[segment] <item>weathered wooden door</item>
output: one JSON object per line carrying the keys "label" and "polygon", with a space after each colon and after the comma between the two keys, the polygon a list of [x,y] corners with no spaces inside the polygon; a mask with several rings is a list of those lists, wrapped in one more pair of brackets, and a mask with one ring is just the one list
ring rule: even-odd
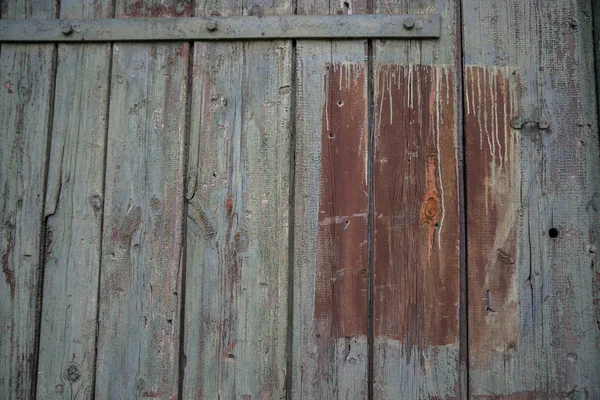
{"label": "weathered wooden door", "polygon": [[[600,399],[600,269],[597,250],[600,227],[600,164],[593,31],[592,0],[500,0],[271,0],[228,1],[212,0],[2,0],[1,23],[15,19],[108,19],[365,14],[418,14],[404,29],[421,29],[421,19],[441,14],[442,28],[438,38],[388,39],[303,39],[49,43],[0,43],[0,250],[3,278],[0,282],[0,397],[7,399],[464,399]],[[64,25],[63,35],[78,35],[77,27]]]}

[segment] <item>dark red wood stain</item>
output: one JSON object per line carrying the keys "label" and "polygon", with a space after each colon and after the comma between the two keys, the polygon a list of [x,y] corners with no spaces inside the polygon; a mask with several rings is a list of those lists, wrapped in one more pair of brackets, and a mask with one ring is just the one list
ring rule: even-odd
{"label": "dark red wood stain", "polygon": [[[485,367],[479,363],[492,356],[494,349],[509,348],[515,350],[518,343],[518,319],[515,257],[519,207],[515,206],[519,187],[519,167],[516,162],[517,138],[510,128],[510,117],[519,114],[514,98],[516,89],[511,89],[509,78],[504,76],[502,70],[477,67],[468,67],[465,78],[465,136],[467,175],[466,179],[467,197],[468,260],[469,314],[469,341],[471,348],[471,358],[476,368]],[[514,76],[513,87],[518,88],[518,77]]]}
{"label": "dark red wood stain", "polygon": [[322,340],[367,334],[368,315],[367,292],[367,235],[368,188],[366,183],[368,134],[366,119],[367,104],[366,93],[366,73],[364,65],[350,64],[333,64],[328,66],[325,77],[326,102],[322,113],[321,162],[319,217],[319,226],[317,234],[317,264],[315,298],[315,319],[316,329]]}
{"label": "dark red wood stain", "polygon": [[409,349],[415,346],[458,344],[459,262],[459,227],[455,133],[455,97],[452,71],[424,65],[409,66],[382,65],[376,71],[375,116],[374,120],[376,139],[374,174],[375,239],[374,248],[374,318],[375,340],[385,337],[401,341]]}

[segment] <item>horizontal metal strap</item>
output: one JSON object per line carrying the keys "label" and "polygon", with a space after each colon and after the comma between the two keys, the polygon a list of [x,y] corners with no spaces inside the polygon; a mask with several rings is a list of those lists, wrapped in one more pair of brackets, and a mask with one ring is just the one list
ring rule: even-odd
{"label": "horizontal metal strap", "polygon": [[403,38],[438,38],[441,33],[441,17],[438,13],[427,15],[375,15],[293,16],[260,17],[248,16],[241,17],[189,18],[141,18],[119,19],[76,20],[0,20],[0,42],[94,42],[224,40],[311,39]]}

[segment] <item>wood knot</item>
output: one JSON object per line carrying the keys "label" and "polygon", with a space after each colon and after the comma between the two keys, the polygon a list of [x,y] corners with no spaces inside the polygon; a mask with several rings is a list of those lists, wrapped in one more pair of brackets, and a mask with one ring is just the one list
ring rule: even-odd
{"label": "wood knot", "polygon": [[436,195],[436,197],[434,197],[433,196],[428,198],[425,202],[424,207],[424,213],[423,217],[426,222],[433,221],[437,215],[439,211],[439,200]]}
{"label": "wood knot", "polygon": [[78,366],[75,364],[71,364],[66,368],[64,376],[65,376],[65,379],[72,383],[77,382],[80,378],[81,375]]}

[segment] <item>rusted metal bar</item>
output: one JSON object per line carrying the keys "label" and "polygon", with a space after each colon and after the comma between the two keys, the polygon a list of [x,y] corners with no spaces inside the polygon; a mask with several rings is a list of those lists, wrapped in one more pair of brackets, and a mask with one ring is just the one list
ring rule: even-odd
{"label": "rusted metal bar", "polygon": [[429,15],[373,15],[297,16],[198,18],[146,18],[124,19],[70,20],[0,20],[0,42],[108,42],[133,41],[240,40],[301,39],[412,38],[424,39],[441,37],[441,17],[438,13]]}

